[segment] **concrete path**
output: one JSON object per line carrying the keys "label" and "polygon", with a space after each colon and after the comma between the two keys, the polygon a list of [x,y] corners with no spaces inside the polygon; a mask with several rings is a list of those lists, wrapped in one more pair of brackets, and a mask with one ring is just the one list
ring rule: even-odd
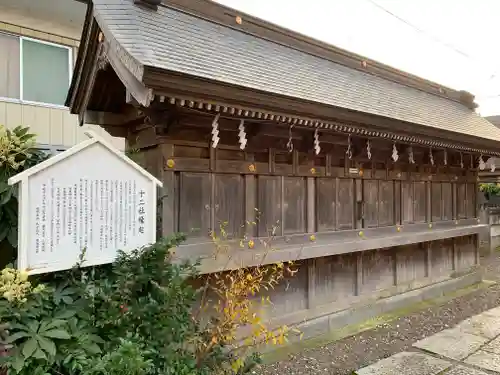
{"label": "concrete path", "polygon": [[440,332],[415,343],[411,351],[399,353],[368,366],[354,372],[359,375],[390,375],[394,374],[417,375],[491,375],[495,374],[500,375],[500,306],[465,320],[453,328],[444,330]]}

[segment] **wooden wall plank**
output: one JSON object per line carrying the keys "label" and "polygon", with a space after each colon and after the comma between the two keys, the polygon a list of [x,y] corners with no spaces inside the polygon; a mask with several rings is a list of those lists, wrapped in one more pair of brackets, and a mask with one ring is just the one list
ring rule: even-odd
{"label": "wooden wall plank", "polygon": [[253,236],[257,235],[257,229],[258,224],[256,220],[258,216],[257,207],[257,183],[255,175],[244,175],[245,185],[245,217],[246,235],[253,237]]}
{"label": "wooden wall plank", "polygon": [[215,174],[215,184],[214,199],[215,229],[219,231],[222,224],[230,238],[242,238],[245,226],[244,188],[244,182],[241,175],[221,174]]}
{"label": "wooden wall plank", "polygon": [[210,175],[207,173],[199,173],[181,172],[179,180],[179,231],[188,234],[190,238],[208,238],[209,231],[212,228],[210,211],[212,206],[211,195],[211,188]]}
{"label": "wooden wall plank", "polygon": [[467,216],[467,203],[466,198],[467,200],[466,189],[466,183],[457,183],[457,216],[459,219],[466,218]]}
{"label": "wooden wall plank", "polygon": [[395,249],[396,255],[396,266],[397,284],[400,284],[424,278],[426,275],[426,269],[427,265],[426,260],[427,251],[424,244],[414,244],[406,246],[402,246]]}
{"label": "wooden wall plank", "polygon": [[379,181],[379,226],[387,226],[394,225],[395,222],[394,217],[394,207],[395,203],[394,190],[394,185],[393,181]]}
{"label": "wooden wall plank", "polygon": [[272,303],[267,309],[266,314],[269,317],[281,316],[285,314],[304,310],[308,308],[308,262],[306,261],[296,262],[295,268],[299,270],[294,276],[288,276],[283,280],[274,288],[262,292],[263,297],[270,296]]}
{"label": "wooden wall plank", "polygon": [[414,223],[414,196],[413,183],[410,181],[402,181],[402,224],[409,223]]}
{"label": "wooden wall plank", "polygon": [[442,184],[439,182],[431,182],[431,217],[432,221],[440,221],[442,218]]}
{"label": "wooden wall plank", "polygon": [[315,290],[316,304],[320,305],[329,303],[346,298],[353,297],[356,293],[356,286],[357,274],[356,272],[357,258],[356,254],[347,254],[343,255],[316,258],[316,269]]}
{"label": "wooden wall plank", "polygon": [[453,246],[453,240],[449,239],[447,240],[435,241],[430,243],[431,247],[431,268],[430,272],[433,277],[446,276],[450,275],[454,268],[454,262],[453,255],[454,257]]}
{"label": "wooden wall plank", "polygon": [[369,228],[378,226],[379,197],[379,191],[378,180],[364,180],[363,183],[364,210],[364,227]]}
{"label": "wooden wall plank", "polygon": [[453,220],[453,199],[452,184],[449,182],[443,182],[442,185],[442,194],[443,216],[443,220]]}
{"label": "wooden wall plank", "polygon": [[316,213],[318,229],[319,232],[326,231],[335,230],[336,226],[336,185],[337,179],[333,178],[318,178],[316,182],[316,208],[317,206]]}
{"label": "wooden wall plank", "polygon": [[285,177],[283,180],[283,188],[284,192],[283,197],[283,222],[284,234],[302,233],[306,233],[306,186],[305,179],[300,177]]}
{"label": "wooden wall plank", "polygon": [[476,212],[476,202],[478,189],[476,183],[468,183],[466,189],[467,189],[466,194],[467,206],[467,210],[466,214],[467,218],[473,218],[477,217]]}
{"label": "wooden wall plank", "polygon": [[258,218],[257,223],[259,236],[268,236],[273,227],[277,228],[276,235],[281,235],[283,230],[282,213],[282,178],[277,176],[257,176],[257,200]]}
{"label": "wooden wall plank", "polygon": [[426,182],[422,181],[416,181],[413,183],[414,193],[413,205],[414,209],[414,222],[425,222],[427,219],[427,215],[426,211],[427,205],[427,186]]}
{"label": "wooden wall plank", "polygon": [[459,237],[454,240],[456,240],[457,262],[457,270],[460,271],[469,269],[476,264],[476,246],[474,236],[465,236],[463,237]]}
{"label": "wooden wall plank", "polygon": [[386,249],[381,249],[379,250],[366,251],[361,253],[363,258],[362,263],[363,270],[362,271],[363,286],[362,291],[363,294],[388,288],[394,284],[393,256],[393,252]]}
{"label": "wooden wall plank", "polygon": [[340,178],[338,181],[338,199],[337,203],[338,221],[338,230],[347,229],[353,229],[354,209],[354,186],[353,179]]}

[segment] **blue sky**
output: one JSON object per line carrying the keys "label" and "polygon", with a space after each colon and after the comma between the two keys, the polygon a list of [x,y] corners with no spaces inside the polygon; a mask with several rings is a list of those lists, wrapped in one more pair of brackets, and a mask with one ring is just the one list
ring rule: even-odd
{"label": "blue sky", "polygon": [[[484,115],[500,114],[500,31],[500,0],[306,0],[215,0],[220,3],[326,42],[455,89],[462,89],[472,92],[480,106],[478,112]],[[383,8],[395,15],[390,15]]]}

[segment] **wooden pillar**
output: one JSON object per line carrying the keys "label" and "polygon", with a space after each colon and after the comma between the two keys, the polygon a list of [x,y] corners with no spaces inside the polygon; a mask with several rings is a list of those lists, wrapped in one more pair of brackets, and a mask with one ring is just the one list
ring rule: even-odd
{"label": "wooden pillar", "polygon": [[332,170],[332,154],[328,153],[325,158],[325,172],[326,176],[331,176]]}
{"label": "wooden pillar", "polygon": [[308,177],[307,180],[307,233],[314,233],[316,225],[316,218],[315,211],[316,213],[315,200],[315,177]]}
{"label": "wooden pillar", "polygon": [[[306,191],[307,197],[307,232],[311,234],[315,232],[316,226],[316,216],[315,197],[316,199],[315,178],[313,177],[307,177],[307,187]],[[314,258],[307,261],[308,273],[308,308],[312,308],[316,305],[315,301],[316,271],[316,262]]]}
{"label": "wooden pillar", "polygon": [[270,174],[274,174],[275,172],[275,157],[276,153],[274,149],[270,148],[272,149],[269,149],[269,158],[268,162],[269,166],[269,172]]}
{"label": "wooden pillar", "polygon": [[354,207],[353,212],[354,216],[353,221],[354,219],[354,228],[363,228],[365,221],[364,217],[365,213],[364,211],[365,205],[363,194],[364,196],[364,186],[363,188],[364,183],[363,179],[356,178],[354,181],[354,203],[353,201]]}
{"label": "wooden pillar", "polygon": [[[433,183],[429,179],[426,183],[426,221],[429,223],[433,222],[432,221],[432,210],[431,191],[432,191],[431,184]],[[430,174],[429,177],[431,176]]]}
{"label": "wooden pillar", "polygon": [[458,248],[457,240],[456,238],[452,238],[452,259],[453,269],[454,271],[458,271],[459,266],[458,265],[458,253],[459,249]]}
{"label": "wooden pillar", "polygon": [[474,263],[475,265],[479,265],[480,261],[479,251],[480,247],[480,237],[479,233],[475,234],[474,235],[474,248],[475,246],[474,253]]}
{"label": "wooden pillar", "polygon": [[169,159],[173,158],[174,154],[174,146],[171,144],[160,144],[163,163],[161,170],[161,179],[163,183],[163,188],[161,196],[162,198],[162,236],[167,236],[175,232],[177,223],[176,216],[176,194],[177,194],[175,173],[166,166]]}
{"label": "wooden pillar", "polygon": [[307,279],[307,289],[308,293],[307,298],[307,304],[309,309],[316,307],[316,259],[312,258],[307,261],[308,276]]}
{"label": "wooden pillar", "polygon": [[398,250],[400,250],[400,248],[396,247],[394,247],[390,249],[385,251],[390,251],[392,254],[391,260],[392,260],[393,281],[393,285],[398,285],[399,280],[397,279],[399,278],[398,271]]}
{"label": "wooden pillar", "polygon": [[215,201],[216,193],[215,195],[216,189],[216,180],[215,182],[216,174],[215,175],[216,167],[216,149],[210,146],[209,153],[209,168],[211,172],[210,175],[210,195],[211,199],[210,216],[210,229],[215,232],[218,228],[218,224],[216,221],[216,213],[218,209],[217,203]]}
{"label": "wooden pillar", "polygon": [[[248,174],[244,176],[245,180],[245,214],[246,234],[249,236],[257,236],[256,219],[257,198],[256,196],[257,190],[257,186],[256,176],[252,174]],[[255,160],[252,154],[246,159],[251,162]]]}
{"label": "wooden pillar", "polygon": [[431,278],[432,276],[432,242],[428,242],[424,244],[426,251],[426,259],[425,257],[426,265],[426,271],[425,273],[426,277]]}
{"label": "wooden pillar", "polygon": [[457,186],[458,186],[456,182],[454,182],[450,185],[452,185],[452,216],[453,220],[458,220],[458,216],[457,197]]}
{"label": "wooden pillar", "polygon": [[[339,214],[340,208],[339,195],[340,181],[338,177],[336,178],[335,179],[335,225],[335,229],[338,230],[339,228]],[[355,205],[354,207],[354,211],[356,209]]]}
{"label": "wooden pillar", "polygon": [[355,294],[356,296],[360,296],[362,292],[362,285],[363,281],[362,276],[362,271],[363,267],[362,260],[363,260],[362,256],[363,252],[357,252],[356,255],[356,283]]}

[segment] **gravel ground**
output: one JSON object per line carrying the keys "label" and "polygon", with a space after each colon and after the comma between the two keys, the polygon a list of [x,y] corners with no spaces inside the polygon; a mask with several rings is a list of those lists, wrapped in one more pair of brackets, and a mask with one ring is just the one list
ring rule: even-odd
{"label": "gravel ground", "polygon": [[[300,354],[289,355],[287,360],[265,365],[254,372],[259,375],[288,375],[317,374],[350,375],[355,370],[397,353],[411,348],[412,344],[418,340],[455,325],[467,318],[489,309],[500,305],[500,284],[494,284],[487,288],[479,289],[463,296],[458,297],[443,304],[434,306],[411,314],[375,328],[321,347],[304,349]],[[500,280],[500,258],[496,255],[487,259],[482,259],[481,263],[486,265],[484,278],[488,280]]]}

